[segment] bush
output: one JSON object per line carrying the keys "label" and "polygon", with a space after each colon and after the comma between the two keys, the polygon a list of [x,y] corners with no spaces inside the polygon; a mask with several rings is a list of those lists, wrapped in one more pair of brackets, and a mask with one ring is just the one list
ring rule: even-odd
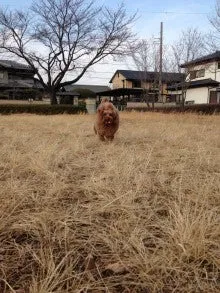
{"label": "bush", "polygon": [[37,105],[21,104],[17,105],[11,104],[4,104],[0,105],[0,114],[8,114],[27,113],[44,115],[65,114],[72,114],[87,113],[86,107],[82,105],[81,106],[65,105]]}
{"label": "bush", "polygon": [[165,106],[164,104],[164,107],[155,107],[154,109],[146,107],[139,108],[133,107],[135,108],[128,108],[125,110],[130,111],[149,112],[147,111],[153,112],[172,113],[181,113],[185,112],[190,113],[209,114],[209,115],[213,114],[220,113],[220,104],[195,104],[193,105],[186,105],[183,107],[179,105],[180,106]]}

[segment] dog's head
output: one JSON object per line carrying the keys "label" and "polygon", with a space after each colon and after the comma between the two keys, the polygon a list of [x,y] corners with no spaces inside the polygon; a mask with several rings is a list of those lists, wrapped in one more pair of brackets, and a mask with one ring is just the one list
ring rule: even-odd
{"label": "dog's head", "polygon": [[104,125],[107,127],[109,127],[113,124],[116,117],[116,113],[112,104],[112,103],[105,101],[107,102],[101,103],[101,104],[99,108],[98,107],[98,112]]}

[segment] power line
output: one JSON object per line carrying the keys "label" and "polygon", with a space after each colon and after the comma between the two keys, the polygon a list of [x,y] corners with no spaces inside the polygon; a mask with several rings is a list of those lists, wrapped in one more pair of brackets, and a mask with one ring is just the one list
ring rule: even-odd
{"label": "power line", "polygon": [[175,14],[190,15],[207,15],[210,13],[204,12],[184,12],[178,11],[180,12],[176,11],[151,11],[143,10],[140,12],[143,12],[149,14]]}
{"label": "power line", "polygon": [[[112,63],[110,60],[109,62],[105,62],[94,64],[92,65],[112,65],[110,66],[114,65],[112,66],[117,65],[128,65],[128,63]],[[80,63],[82,65],[86,65],[89,63],[82,63],[84,62]],[[84,68],[83,66],[82,68]]]}
{"label": "power line", "polygon": [[[97,74],[95,73],[102,74],[113,74],[111,73],[116,71],[117,70],[110,71],[106,72],[108,71],[102,72],[104,71],[97,71],[99,70],[95,71],[97,70],[91,71],[89,70],[84,73],[93,73]],[[121,69],[124,70],[130,70],[128,69]]]}
{"label": "power line", "polygon": [[[110,80],[110,78],[108,77],[99,77],[91,76],[93,77],[87,76],[83,76],[85,77],[91,79],[89,78],[94,79],[101,79]],[[83,78],[83,77],[82,76],[82,78]]]}
{"label": "power line", "polygon": [[[142,10],[140,11],[148,14],[174,14],[191,15],[207,15],[210,13],[204,12],[192,12],[176,11],[154,11]],[[17,6],[16,4],[16,1],[14,1],[15,3],[9,3],[11,4],[8,6],[14,7],[12,6]],[[133,13],[136,11],[128,9],[127,10],[129,12],[133,12]]]}

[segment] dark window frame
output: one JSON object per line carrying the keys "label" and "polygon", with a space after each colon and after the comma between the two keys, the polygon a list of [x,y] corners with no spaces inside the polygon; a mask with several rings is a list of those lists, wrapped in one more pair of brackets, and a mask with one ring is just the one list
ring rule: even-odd
{"label": "dark window frame", "polygon": [[206,76],[205,75],[205,69],[201,69],[196,71],[196,77],[198,78]]}
{"label": "dark window frame", "polygon": [[134,80],[132,83],[132,87],[135,88],[141,88],[141,81],[139,80]]}

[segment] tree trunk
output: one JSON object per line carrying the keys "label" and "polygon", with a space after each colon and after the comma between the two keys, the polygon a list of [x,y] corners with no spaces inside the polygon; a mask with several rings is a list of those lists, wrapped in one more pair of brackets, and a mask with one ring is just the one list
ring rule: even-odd
{"label": "tree trunk", "polygon": [[146,92],[144,99],[144,100],[146,103],[148,108],[150,108],[149,97],[149,96]]}
{"label": "tree trunk", "polygon": [[186,94],[186,90],[184,89],[182,89],[182,99],[181,103],[182,109],[184,109],[185,103]]}
{"label": "tree trunk", "polygon": [[152,108],[154,111],[155,101],[155,94],[153,94],[152,101]]}
{"label": "tree trunk", "polygon": [[51,105],[57,105],[58,104],[56,95],[56,91],[51,91],[50,93],[49,91],[50,101]]}

